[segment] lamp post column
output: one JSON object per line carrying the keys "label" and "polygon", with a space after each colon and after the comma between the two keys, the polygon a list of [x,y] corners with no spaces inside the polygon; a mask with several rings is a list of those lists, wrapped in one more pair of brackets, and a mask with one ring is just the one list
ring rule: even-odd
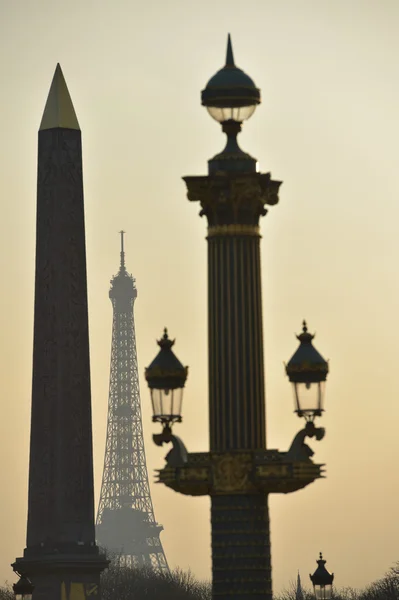
{"label": "lamp post column", "polygon": [[[212,548],[213,564],[213,593],[215,597],[271,597],[271,580],[269,522],[267,496],[253,487],[244,464],[252,459],[244,451],[260,451],[266,448],[260,251],[259,217],[265,213],[265,204],[276,204],[279,183],[271,180],[270,175],[255,173],[220,173],[206,177],[186,177],[189,200],[199,200],[208,219],[209,382],[210,452],[218,453],[215,473],[219,491],[211,495]],[[243,482],[239,493],[228,493],[237,489],[237,480],[241,477]]]}
{"label": "lamp post column", "polygon": [[265,447],[265,415],[262,322],[260,258],[260,239],[258,226],[238,223],[210,225],[208,229],[208,290],[209,314],[208,318],[209,346],[209,369],[210,451],[222,451]]}
{"label": "lamp post column", "polygon": [[[251,455],[244,452],[266,449],[263,343],[259,217],[266,214],[265,205],[277,203],[280,183],[272,180],[269,174],[256,173],[256,161],[239,148],[236,139],[241,127],[242,111],[259,103],[260,94],[250,78],[234,64],[231,43],[229,38],[225,67],[209,82],[201,98],[213,117],[222,122],[223,131],[227,134],[227,144],[225,150],[209,161],[209,175],[205,177],[185,177],[189,200],[199,201],[208,222],[208,294],[210,453],[217,453],[214,475],[217,491],[211,494],[213,585],[213,597],[271,598],[271,575],[268,500],[267,495],[254,488],[244,463],[251,461]],[[213,104],[226,104],[225,98],[214,97],[219,81],[218,77],[229,78],[231,87],[241,90],[241,106],[216,109]],[[237,482],[242,477],[241,488],[237,494]]]}

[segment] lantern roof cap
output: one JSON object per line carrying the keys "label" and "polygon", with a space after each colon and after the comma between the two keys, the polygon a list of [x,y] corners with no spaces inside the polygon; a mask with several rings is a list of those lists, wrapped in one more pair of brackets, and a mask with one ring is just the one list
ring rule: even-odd
{"label": "lantern roof cap", "polygon": [[25,575],[21,575],[20,579],[13,586],[14,593],[17,595],[32,594],[34,587],[31,581]]}
{"label": "lantern roof cap", "polygon": [[318,566],[313,575],[310,575],[310,579],[315,586],[319,585],[320,586],[332,585],[334,578],[334,573],[331,573],[325,568],[326,560],[324,560],[321,551],[319,557],[317,561]]}
{"label": "lantern roof cap", "polygon": [[160,340],[157,340],[157,344],[159,345],[161,349],[165,349],[167,350],[171,349],[174,344],[175,344],[175,340],[171,340],[168,335],[168,331],[166,327],[165,326],[163,335]]}
{"label": "lantern roof cap", "polygon": [[225,66],[216,73],[208,82],[201,95],[202,99],[202,105],[206,106],[221,107],[232,107],[249,106],[260,103],[260,91],[256,86],[251,77],[235,65],[231,37],[229,33],[228,35]]}
{"label": "lantern roof cap", "polygon": [[164,333],[160,340],[156,340],[160,350],[155,358],[145,370],[145,376],[150,388],[161,389],[174,389],[184,387],[188,372],[188,367],[184,367],[172,350],[175,340],[169,339],[167,328],[164,328]]}
{"label": "lantern roof cap", "polygon": [[300,343],[299,347],[291,358],[286,366],[286,372],[291,382],[312,382],[325,381],[329,370],[328,363],[315,348],[312,342],[315,336],[308,332],[306,321],[304,320],[301,334],[296,336]]}

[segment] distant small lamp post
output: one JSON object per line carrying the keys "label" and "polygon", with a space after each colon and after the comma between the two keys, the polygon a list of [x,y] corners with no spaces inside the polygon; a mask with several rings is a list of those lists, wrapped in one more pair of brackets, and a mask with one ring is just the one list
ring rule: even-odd
{"label": "distant small lamp post", "polygon": [[181,413],[183,396],[183,391],[187,377],[188,371],[188,367],[184,367],[175,355],[172,348],[176,340],[169,339],[167,330],[165,327],[164,334],[161,339],[157,341],[160,351],[150,365],[145,370],[145,376],[150,389],[153,412],[152,422],[160,422],[163,426],[164,430],[170,431],[173,423],[182,421]]}
{"label": "distant small lamp post", "polygon": [[330,600],[332,597],[332,586],[334,578],[334,574],[329,573],[325,567],[326,562],[323,558],[322,553],[320,553],[320,557],[317,561],[318,566],[313,575],[310,575],[310,578],[313,584],[315,596],[316,600]]}
{"label": "distant small lamp post", "polygon": [[22,575],[17,583],[13,585],[13,589],[15,596],[15,600],[32,600],[32,596],[34,587],[31,582],[28,578]]}
{"label": "distant small lamp post", "polygon": [[304,417],[308,422],[313,422],[316,416],[321,416],[323,411],[325,382],[328,374],[328,363],[313,346],[312,341],[315,336],[309,333],[307,328],[306,321],[303,321],[303,329],[301,334],[297,337],[301,344],[286,366],[286,372],[290,381],[293,385],[295,402],[295,411],[300,417]]}

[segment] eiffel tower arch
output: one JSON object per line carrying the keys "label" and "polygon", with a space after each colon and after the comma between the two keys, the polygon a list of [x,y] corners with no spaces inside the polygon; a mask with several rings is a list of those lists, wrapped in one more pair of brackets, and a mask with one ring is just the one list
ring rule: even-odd
{"label": "eiffel tower arch", "polygon": [[137,293],[135,280],[125,269],[124,234],[122,230],[121,237],[120,267],[118,274],[112,278],[109,295],[113,308],[113,323],[107,429],[103,475],[96,526],[98,544],[114,555],[121,565],[136,567],[145,566],[160,572],[169,570],[160,537],[163,527],[156,522],[150,493],[143,435],[133,308]]}

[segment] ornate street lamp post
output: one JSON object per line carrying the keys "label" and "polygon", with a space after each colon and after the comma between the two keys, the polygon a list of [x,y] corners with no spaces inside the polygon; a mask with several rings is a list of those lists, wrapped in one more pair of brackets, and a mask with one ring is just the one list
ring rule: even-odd
{"label": "ornate street lamp post", "polygon": [[315,596],[316,600],[330,600],[332,597],[332,586],[334,578],[334,574],[329,573],[327,569],[325,568],[326,560],[323,559],[322,553],[320,553],[320,557],[317,561],[318,566],[314,573],[310,576],[314,589]]}
{"label": "ornate street lamp post", "polygon": [[[287,453],[266,449],[259,217],[266,214],[266,205],[277,205],[280,182],[271,179],[271,174],[258,173],[256,160],[238,147],[237,138],[243,121],[251,116],[260,101],[260,92],[251,78],[235,65],[229,36],[225,66],[212,77],[202,93],[202,103],[214,119],[220,122],[227,137],[226,148],[208,162],[209,175],[184,177],[188,190],[188,200],[199,202],[208,222],[208,266],[209,408],[210,450],[204,453],[188,453],[182,442],[172,434],[171,424],[181,420],[181,415],[168,398],[173,390],[182,390],[188,372],[174,356],[166,360],[171,347],[166,347],[167,339],[160,340],[161,351],[146,372],[153,402],[154,420],[163,423],[163,432],[154,436],[155,443],[172,442],[173,448],[166,458],[166,466],[158,472],[159,481],[182,494],[211,496],[213,598],[249,600],[272,600],[268,499],[269,493],[288,493],[301,489],[322,476],[322,465],[314,464],[310,458],[313,452],[304,442],[306,437],[323,438],[324,430],[314,426],[314,417],[321,414],[321,382],[326,379],[328,366],[311,344],[312,336],[305,331],[299,337],[301,346],[287,366],[287,373],[295,388],[297,414],[306,418],[306,427],[298,433]],[[316,393],[316,408],[302,396],[302,387]],[[323,369],[314,361],[315,353],[323,363]]]}

